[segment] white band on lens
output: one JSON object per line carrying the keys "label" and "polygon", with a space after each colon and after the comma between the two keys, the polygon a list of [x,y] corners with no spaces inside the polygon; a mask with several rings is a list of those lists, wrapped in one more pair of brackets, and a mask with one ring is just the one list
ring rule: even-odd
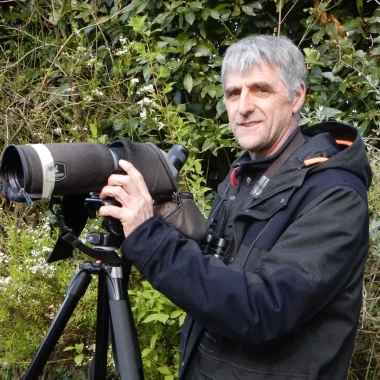
{"label": "white band on lens", "polygon": [[48,148],[43,144],[28,144],[33,148],[34,148],[38,155],[41,163],[43,176],[42,195],[41,200],[49,201],[53,193],[55,182],[54,164],[54,160]]}

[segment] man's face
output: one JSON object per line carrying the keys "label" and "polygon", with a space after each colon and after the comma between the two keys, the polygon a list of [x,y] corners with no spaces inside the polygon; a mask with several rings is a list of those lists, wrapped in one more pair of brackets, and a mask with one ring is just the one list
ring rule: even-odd
{"label": "man's face", "polygon": [[279,76],[277,68],[264,61],[259,65],[253,66],[251,71],[244,73],[228,73],[226,77],[225,90],[225,103],[232,131],[241,147],[249,152],[252,159],[266,157],[275,153],[283,144],[297,125],[297,113],[302,106],[306,88],[303,84],[294,96],[292,100],[288,100],[286,87]]}

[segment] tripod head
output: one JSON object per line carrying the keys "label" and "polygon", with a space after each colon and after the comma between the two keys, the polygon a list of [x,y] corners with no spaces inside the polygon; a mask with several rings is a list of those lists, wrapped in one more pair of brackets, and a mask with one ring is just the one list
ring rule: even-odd
{"label": "tripod head", "polygon": [[64,198],[53,197],[50,203],[50,210],[56,217],[60,230],[60,235],[52,251],[47,259],[48,263],[72,257],[74,248],[78,249],[95,260],[100,260],[106,263],[120,263],[123,261],[115,251],[121,246],[124,239],[121,223],[117,220],[112,218],[103,218],[102,227],[106,232],[92,232],[87,235],[86,242],[94,246],[92,247],[88,246],[81,241],[78,237],[86,225],[88,218],[92,219],[96,218],[96,213],[102,205],[118,205],[118,202],[110,198],[102,201],[96,193],[92,193],[87,197],[82,195],[78,196],[63,197]]}

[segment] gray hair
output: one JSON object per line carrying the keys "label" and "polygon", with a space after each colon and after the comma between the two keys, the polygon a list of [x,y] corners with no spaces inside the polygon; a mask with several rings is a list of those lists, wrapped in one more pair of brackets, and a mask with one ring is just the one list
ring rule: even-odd
{"label": "gray hair", "polygon": [[229,72],[238,73],[245,73],[250,71],[254,65],[260,65],[263,61],[267,61],[268,63],[277,67],[280,78],[283,81],[287,88],[288,99],[292,99],[294,95],[306,78],[306,72],[305,63],[303,55],[297,46],[289,39],[285,37],[279,37],[267,35],[248,36],[231,45],[227,50],[223,61],[222,70],[222,79],[223,87],[225,87],[226,76]]}

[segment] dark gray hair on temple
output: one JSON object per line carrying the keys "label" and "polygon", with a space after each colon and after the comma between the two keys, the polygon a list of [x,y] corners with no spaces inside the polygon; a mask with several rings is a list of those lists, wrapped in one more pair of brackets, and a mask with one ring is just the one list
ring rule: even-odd
{"label": "dark gray hair on temple", "polygon": [[268,63],[277,67],[281,79],[287,87],[288,99],[292,99],[295,93],[299,88],[302,83],[305,83],[306,73],[305,61],[303,55],[297,46],[289,39],[285,37],[279,37],[267,35],[256,35],[247,37],[231,45],[227,50],[223,61],[222,70],[222,79],[223,87],[225,87],[226,77],[228,73],[245,73],[250,71],[254,65],[260,65],[263,61],[267,61]]}

